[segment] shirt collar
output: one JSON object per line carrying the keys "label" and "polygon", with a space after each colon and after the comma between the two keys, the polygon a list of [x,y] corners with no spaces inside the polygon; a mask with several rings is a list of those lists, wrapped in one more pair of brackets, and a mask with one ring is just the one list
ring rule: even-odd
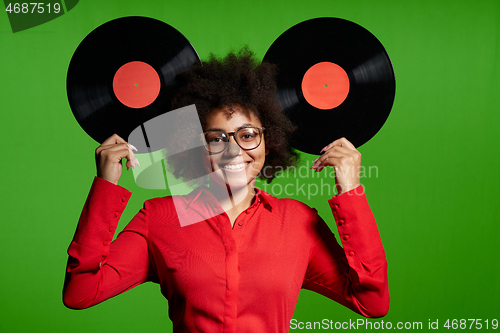
{"label": "shirt collar", "polygon": [[261,199],[265,205],[266,208],[270,211],[272,211],[273,205],[276,198],[271,195],[268,193],[258,188],[255,188],[257,193],[257,198]]}
{"label": "shirt collar", "polygon": [[[185,196],[187,200],[187,207],[199,200],[216,200],[215,196],[207,189],[209,188],[203,185],[195,189],[191,192]],[[268,193],[258,188],[255,188],[256,192],[256,200],[260,199],[264,203],[264,207],[270,211],[271,211],[274,203],[275,198]]]}
{"label": "shirt collar", "polygon": [[212,193],[208,190],[208,187],[202,185],[196,188],[184,197],[187,199],[187,207],[199,200],[216,200]]}

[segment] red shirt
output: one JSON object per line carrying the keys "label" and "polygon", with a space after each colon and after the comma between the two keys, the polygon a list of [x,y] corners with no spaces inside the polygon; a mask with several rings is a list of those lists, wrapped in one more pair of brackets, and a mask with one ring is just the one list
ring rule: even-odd
{"label": "red shirt", "polygon": [[[389,303],[386,259],[375,221],[364,194],[356,194],[356,189],[329,200],[344,247],[339,246],[334,235],[315,210],[294,199],[278,199],[259,189],[253,204],[238,216],[233,229],[226,213],[217,214],[220,207],[211,193],[202,187],[185,196],[177,196],[175,206],[171,196],[149,200],[115,240],[111,242],[119,219],[131,194],[125,189],[96,177],[83,210],[76,233],[68,251],[69,257],[63,303],[70,308],[87,308],[147,281],[153,281],[161,284],[161,292],[167,299],[174,332],[288,332],[300,289],[304,288],[317,292],[338,302],[365,316],[376,317],[386,315]],[[203,217],[212,216],[199,222],[181,226],[177,214],[198,214]]]}

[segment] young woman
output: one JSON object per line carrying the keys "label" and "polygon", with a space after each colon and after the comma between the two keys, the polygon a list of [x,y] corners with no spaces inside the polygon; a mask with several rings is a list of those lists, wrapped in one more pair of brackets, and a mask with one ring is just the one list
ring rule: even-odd
{"label": "young woman", "polygon": [[[274,68],[269,64],[258,64],[247,49],[220,60],[213,57],[201,67],[192,68],[181,76],[182,87],[173,102],[174,109],[195,103],[204,133],[200,133],[203,144],[199,151],[191,151],[192,156],[171,164],[173,175],[189,180],[200,174],[200,168],[208,175],[203,183],[186,196],[171,196],[149,200],[122,232],[112,241],[118,220],[132,193],[117,185],[122,169],[121,159],[127,159],[127,168],[136,164],[132,146],[117,135],[112,136],[96,149],[97,174],[81,216],[76,233],[68,251],[69,257],[63,295],[65,306],[77,309],[89,307],[147,281],[159,283],[163,294],[169,303],[169,314],[175,332],[288,332],[301,287],[315,291],[367,317],[379,317],[387,314],[389,303],[386,259],[375,221],[361,187],[358,173],[361,163],[361,155],[347,139],[342,138],[326,144],[312,168],[319,172],[326,167],[335,167],[335,181],[339,194],[328,200],[338,228],[343,248],[337,242],[334,235],[315,210],[296,200],[276,198],[254,187],[257,176],[272,181],[277,172],[296,162],[296,155],[287,143],[294,128],[281,111],[275,97]],[[182,223],[181,217],[197,219],[196,223]],[[172,140],[171,145],[181,145],[183,140]]]}

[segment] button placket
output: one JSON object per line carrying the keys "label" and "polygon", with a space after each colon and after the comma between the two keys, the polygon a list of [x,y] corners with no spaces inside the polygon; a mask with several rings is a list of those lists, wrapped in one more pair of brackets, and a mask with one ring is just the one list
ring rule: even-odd
{"label": "button placket", "polygon": [[257,210],[261,203],[261,199],[257,198],[253,205],[252,205],[244,211],[245,214],[242,213],[237,220],[237,225],[234,229],[234,235],[236,239],[238,246],[239,247],[243,246],[244,241],[245,237],[246,229],[250,220]]}

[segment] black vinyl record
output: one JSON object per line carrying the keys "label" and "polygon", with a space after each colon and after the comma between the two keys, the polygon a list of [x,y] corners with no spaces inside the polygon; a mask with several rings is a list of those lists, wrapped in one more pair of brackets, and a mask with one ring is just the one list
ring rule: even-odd
{"label": "black vinyl record", "polygon": [[115,132],[126,140],[131,131],[144,122],[170,110],[170,102],[176,91],[176,75],[200,61],[195,50],[187,39],[178,31],[166,23],[151,18],[141,17],[125,17],[110,21],[98,27],[85,37],[76,50],[69,65],[67,76],[67,91],[70,107],[79,124],[92,138],[101,143]]}
{"label": "black vinyl record", "polygon": [[292,146],[301,151],[317,155],[322,148],[338,138],[345,137],[357,147],[365,143],[377,133],[389,116],[395,98],[395,80],[393,68],[389,56],[380,42],[369,31],[357,24],[343,19],[325,17],[313,19],[299,23],[287,30],[275,40],[266,53],[264,60],[277,65],[277,98],[285,113],[298,128],[292,138]]}

